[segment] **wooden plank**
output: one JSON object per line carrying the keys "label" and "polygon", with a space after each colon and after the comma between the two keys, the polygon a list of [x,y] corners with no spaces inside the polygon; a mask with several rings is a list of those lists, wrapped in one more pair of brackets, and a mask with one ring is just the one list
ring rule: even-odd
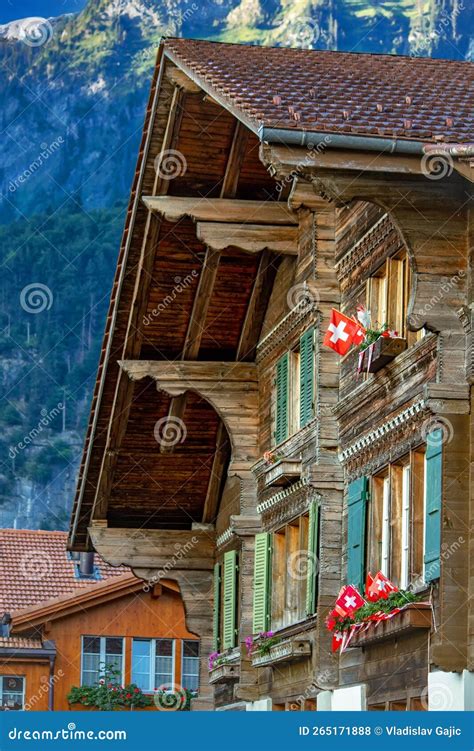
{"label": "wooden plank", "polygon": [[236,247],[246,252],[257,253],[267,249],[277,253],[298,256],[297,239],[297,227],[287,225],[268,225],[248,224],[244,225],[235,223],[197,222],[197,237],[210,248],[217,251],[230,247]]}
{"label": "wooden plank", "polygon": [[226,430],[222,421],[219,427],[216,442],[216,450],[213,461],[210,480],[209,483],[202,518],[203,523],[214,523],[216,518],[222,488],[223,476],[229,460],[230,446]]}
{"label": "wooden plank", "polygon": [[274,201],[241,200],[229,198],[184,197],[166,196],[144,196],[142,200],[150,211],[160,214],[168,221],[175,222],[187,215],[196,221],[232,223],[232,222],[257,224],[292,225],[297,225],[297,217],[286,204]]}
{"label": "wooden plank", "polygon": [[237,360],[253,361],[255,359],[256,349],[260,336],[269,300],[273,289],[273,285],[278,267],[278,262],[270,251],[264,250],[261,255],[260,261],[241,333],[237,351]]}
{"label": "wooden plank", "polygon": [[232,383],[241,384],[257,384],[257,369],[254,363],[188,361],[184,361],[123,360],[118,363],[132,380],[139,380],[148,376],[161,381],[183,381],[185,387],[190,382],[196,385],[200,383],[225,383],[228,388]]}

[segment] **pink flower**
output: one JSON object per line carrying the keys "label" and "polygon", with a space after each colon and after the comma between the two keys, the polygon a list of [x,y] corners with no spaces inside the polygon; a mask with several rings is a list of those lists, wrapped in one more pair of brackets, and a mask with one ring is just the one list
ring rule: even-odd
{"label": "pink flower", "polygon": [[99,682],[100,686],[101,685],[105,684],[105,680],[104,679],[100,679]]}

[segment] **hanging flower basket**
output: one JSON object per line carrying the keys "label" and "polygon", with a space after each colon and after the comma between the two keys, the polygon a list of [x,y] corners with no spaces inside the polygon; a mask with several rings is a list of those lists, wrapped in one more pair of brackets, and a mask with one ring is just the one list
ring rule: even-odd
{"label": "hanging flower basket", "polygon": [[359,372],[375,373],[384,367],[407,348],[407,343],[405,339],[399,337],[389,336],[381,336],[375,341],[359,353]]}

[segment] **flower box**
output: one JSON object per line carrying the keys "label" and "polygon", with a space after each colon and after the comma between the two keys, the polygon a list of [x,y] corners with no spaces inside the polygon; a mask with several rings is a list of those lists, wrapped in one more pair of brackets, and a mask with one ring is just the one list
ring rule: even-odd
{"label": "flower box", "polygon": [[278,486],[283,486],[300,479],[301,475],[302,467],[301,459],[285,459],[278,460],[278,461],[268,467],[265,472],[265,487]]}
{"label": "flower box", "polygon": [[306,638],[302,639],[292,638],[280,642],[272,646],[267,654],[262,655],[257,652],[252,656],[252,667],[258,667],[269,666],[293,661],[297,659],[306,658],[311,655],[311,642]]}
{"label": "flower box", "polygon": [[217,684],[225,682],[229,680],[240,678],[240,662],[229,662],[218,665],[209,671],[209,684]]}
{"label": "flower box", "polygon": [[389,363],[398,355],[406,349],[407,343],[405,339],[396,337],[381,337],[361,353],[361,357],[360,368],[361,372],[375,373],[384,367]]}
{"label": "flower box", "polygon": [[430,630],[432,625],[432,611],[430,603],[414,603],[409,605],[390,619],[378,622],[372,622],[367,630],[362,630],[355,632],[348,646],[361,648],[380,642],[387,641],[420,629]]}

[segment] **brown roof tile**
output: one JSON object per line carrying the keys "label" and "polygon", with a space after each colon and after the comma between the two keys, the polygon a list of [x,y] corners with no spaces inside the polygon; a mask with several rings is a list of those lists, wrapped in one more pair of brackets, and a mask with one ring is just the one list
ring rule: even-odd
{"label": "brown roof tile", "polygon": [[[77,578],[75,562],[69,559],[66,549],[67,533],[55,531],[0,529],[0,613],[17,611],[33,605],[72,593],[73,591],[97,585],[94,580]],[[130,570],[125,567],[112,567],[96,555],[95,562],[100,574],[97,584],[106,579],[122,575]]]}
{"label": "brown roof tile", "polygon": [[236,45],[184,39],[166,39],[165,54],[192,75],[200,85],[232,109],[239,111],[255,130],[258,126],[388,137],[426,141],[436,140],[466,142],[474,139],[473,115],[474,111],[474,65],[468,62],[398,56]]}
{"label": "brown roof tile", "polygon": [[41,639],[37,639],[25,637],[12,636],[10,637],[4,637],[0,636],[0,649],[43,649],[43,644]]}

